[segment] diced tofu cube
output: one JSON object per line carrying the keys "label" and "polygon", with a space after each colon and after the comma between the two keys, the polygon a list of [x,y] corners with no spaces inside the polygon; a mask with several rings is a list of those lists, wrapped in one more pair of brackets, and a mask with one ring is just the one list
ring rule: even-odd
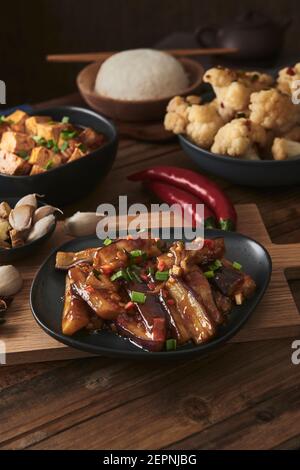
{"label": "diced tofu cube", "polygon": [[42,167],[43,167],[47,164],[49,160],[51,160],[54,154],[53,152],[45,147],[41,146],[39,146],[32,149],[31,154],[29,160],[28,160],[31,165],[38,165]]}
{"label": "diced tofu cube", "polygon": [[31,137],[24,133],[8,131],[3,133],[0,145],[0,149],[8,152],[17,153],[21,151],[26,152],[30,152],[35,145],[34,141]]}
{"label": "diced tofu cube", "polygon": [[56,154],[52,151],[46,148],[41,146],[42,147],[36,147],[32,150],[29,162],[32,165],[37,165],[41,167],[46,169],[50,169],[60,165],[62,160],[60,156]]}
{"label": "diced tofu cube", "polygon": [[66,129],[68,125],[63,123],[59,123],[53,122],[49,121],[51,122],[41,123],[37,123],[37,130],[36,135],[41,138],[43,138],[48,141],[48,140],[52,140],[56,142],[58,142],[61,132]]}
{"label": "diced tofu cube", "polygon": [[33,116],[26,119],[25,124],[26,132],[31,135],[37,135],[37,125],[51,121],[51,117],[45,116]]}
{"label": "diced tofu cube", "polygon": [[85,155],[77,146],[73,152],[71,156],[68,161],[69,162],[71,162],[81,158],[85,156]]}
{"label": "diced tofu cube", "polygon": [[28,117],[29,117],[27,113],[21,110],[17,110],[5,118],[7,119],[7,120],[11,125],[12,130],[16,131],[17,132],[25,132],[25,122]]}
{"label": "diced tofu cube", "polygon": [[40,173],[45,173],[47,170],[45,168],[41,167],[38,165],[33,165],[30,173],[31,177],[33,175],[42,174]]}
{"label": "diced tofu cube", "polygon": [[31,169],[31,165],[25,160],[18,156],[13,153],[0,150],[0,173],[11,175],[25,175],[29,173]]}
{"label": "diced tofu cube", "polygon": [[99,146],[103,143],[104,139],[103,135],[102,134],[98,134],[97,132],[90,128],[86,128],[85,130],[80,133],[79,137],[82,143],[89,147],[95,147]]}

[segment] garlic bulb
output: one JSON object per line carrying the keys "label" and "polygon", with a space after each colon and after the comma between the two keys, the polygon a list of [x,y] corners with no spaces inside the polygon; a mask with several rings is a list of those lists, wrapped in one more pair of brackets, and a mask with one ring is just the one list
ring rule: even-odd
{"label": "garlic bulb", "polygon": [[29,205],[21,205],[12,210],[9,215],[9,222],[10,224],[16,231],[21,232],[30,228],[32,224],[32,217],[33,207]]}
{"label": "garlic bulb", "polygon": [[33,226],[28,236],[27,241],[28,243],[36,240],[42,237],[47,233],[48,233],[52,226],[55,222],[55,215],[51,214],[45,217],[44,217],[36,222]]}
{"label": "garlic bulb", "polygon": [[43,218],[56,212],[61,212],[59,213],[63,214],[63,211],[58,208],[48,205],[44,206],[42,206],[37,209],[36,210],[33,217],[33,224],[34,224]]}
{"label": "garlic bulb", "polygon": [[15,267],[11,265],[5,266],[0,266],[0,296],[7,297],[15,295],[21,288],[23,283],[22,277],[18,271]]}
{"label": "garlic bulb", "polygon": [[34,207],[35,210],[37,207],[37,197],[42,197],[44,196],[35,193],[34,194],[30,194],[25,196],[18,201],[15,207],[16,208],[20,206],[28,205]]}
{"label": "garlic bulb", "polygon": [[83,236],[92,235],[96,234],[96,228],[99,221],[103,218],[103,214],[97,214],[93,212],[76,212],[73,216],[65,220],[65,229],[67,233],[72,236],[77,237]]}

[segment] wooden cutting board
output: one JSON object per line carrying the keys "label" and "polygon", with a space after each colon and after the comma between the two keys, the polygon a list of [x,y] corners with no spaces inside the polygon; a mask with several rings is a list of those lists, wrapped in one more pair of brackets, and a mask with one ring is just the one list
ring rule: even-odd
{"label": "wooden cutting board", "polygon": [[[239,220],[238,231],[256,240],[265,246],[272,258],[273,264],[273,272],[270,285],[262,301],[248,322],[236,336],[230,342],[242,342],[269,339],[283,337],[300,337],[300,316],[287,282],[286,275],[286,270],[295,275],[300,275],[300,244],[278,245],[272,243],[260,215],[257,205],[236,205]],[[25,363],[74,358],[88,356],[88,354],[70,348],[57,342],[45,333],[36,323],[31,313],[29,302],[29,295],[31,283],[38,268],[52,250],[68,239],[64,233],[62,224],[58,224],[57,230],[53,236],[41,249],[38,254],[30,259],[15,264],[20,270],[24,278],[24,286],[22,290],[15,298],[7,314],[7,321],[1,328],[0,339],[5,342],[6,350],[6,361],[7,365],[19,363]]]}

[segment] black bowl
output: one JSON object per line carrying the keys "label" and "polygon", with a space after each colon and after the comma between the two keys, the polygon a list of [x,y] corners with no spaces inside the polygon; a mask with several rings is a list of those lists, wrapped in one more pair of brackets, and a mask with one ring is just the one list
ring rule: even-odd
{"label": "black bowl", "polygon": [[300,184],[300,155],[298,159],[281,161],[269,160],[252,161],[226,156],[216,154],[201,148],[182,135],[179,135],[179,140],[182,148],[189,157],[203,170],[216,176],[221,177],[231,182],[236,184],[256,187],[279,186],[296,184]]}
{"label": "black bowl", "polygon": [[101,147],[85,157],[50,170],[41,174],[30,176],[12,176],[0,174],[0,197],[3,198],[11,196],[22,196],[32,193],[36,193],[44,195],[48,203],[61,206],[79,199],[89,192],[107,175],[111,168],[117,153],[118,141],[117,132],[114,126],[109,120],[90,110],[77,107],[67,106],[65,107],[56,107],[33,111],[32,115],[47,115],[59,121],[65,116],[70,116],[70,122],[76,125],[86,127],[90,127],[106,136],[107,142]]}
{"label": "black bowl", "polygon": [[[51,227],[49,231],[42,237],[32,242],[16,248],[7,249],[0,249],[0,264],[10,264],[18,260],[28,257],[37,251],[35,250],[48,239],[49,239],[55,230],[57,222],[57,219],[55,219],[55,223]],[[15,198],[5,198],[5,201],[9,204],[11,208],[14,208],[20,198],[13,197]],[[38,201],[38,207],[44,206],[48,204],[41,201]]]}
{"label": "black bowl", "polygon": [[128,340],[108,331],[103,331],[99,333],[90,333],[83,331],[77,333],[71,337],[65,336],[62,332],[61,325],[65,284],[65,273],[55,270],[56,251],[78,251],[90,247],[102,246],[102,242],[93,236],[69,241],[53,252],[41,267],[33,282],[30,295],[31,307],[35,320],[48,334],[66,345],[95,354],[118,357],[123,357],[137,359],[141,358],[162,359],[178,359],[206,353],[214,349],[237,333],[251,315],[262,298],[270,280],[272,265],[270,257],[264,248],[258,243],[242,235],[231,232],[223,232],[219,230],[207,230],[204,235],[209,238],[221,236],[225,238],[227,258],[238,261],[243,265],[243,269],[253,277],[257,285],[257,289],[254,296],[242,305],[233,309],[229,317],[227,324],[222,326],[219,330],[218,336],[208,343],[196,346],[191,344],[180,347],[176,351],[152,353],[142,350],[135,346]]}

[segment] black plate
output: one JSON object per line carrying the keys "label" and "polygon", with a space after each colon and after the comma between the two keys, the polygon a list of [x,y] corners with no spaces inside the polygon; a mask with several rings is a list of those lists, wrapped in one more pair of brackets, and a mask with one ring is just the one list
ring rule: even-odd
{"label": "black plate", "polygon": [[61,206],[79,199],[91,191],[109,172],[113,164],[117,152],[118,142],[117,132],[114,126],[110,121],[93,111],[77,107],[68,106],[64,107],[56,107],[33,111],[32,115],[45,115],[50,116],[55,120],[60,121],[64,116],[68,116],[73,124],[84,127],[90,127],[106,136],[107,140],[105,144],[85,157],[59,167],[48,170],[47,172],[31,176],[13,176],[0,174],[0,197],[2,198],[17,196],[21,197],[27,194],[34,193],[43,194],[48,203],[59,206]]}
{"label": "black plate", "polygon": [[[32,242],[16,248],[12,248],[7,250],[5,249],[0,249],[0,263],[3,264],[12,263],[15,261],[28,257],[35,252],[38,247],[44,242],[51,237],[56,227],[57,221],[55,217],[55,222],[50,229],[45,235],[38,239]],[[9,204],[11,208],[14,208],[20,198],[5,198],[4,200]],[[38,207],[48,205],[40,200],[38,202]]]}
{"label": "black plate", "polygon": [[272,160],[265,160],[253,161],[245,160],[228,156],[222,156],[201,148],[182,135],[179,135],[179,140],[182,148],[189,157],[203,170],[214,175],[221,177],[231,182],[236,184],[257,187],[267,187],[288,185],[300,183],[300,157],[293,160],[278,161]]}
{"label": "black plate", "polygon": [[236,260],[242,264],[244,270],[252,276],[257,284],[257,289],[255,295],[241,306],[233,308],[228,323],[220,328],[217,337],[209,343],[197,346],[189,344],[181,347],[175,351],[151,353],[138,348],[128,340],[108,331],[93,334],[83,331],[76,333],[72,338],[62,334],[61,324],[66,273],[55,270],[55,259],[57,251],[78,251],[90,247],[102,246],[102,242],[94,237],[87,237],[70,241],[66,243],[52,253],[39,270],[33,282],[30,295],[32,312],[36,321],[47,333],[66,345],[95,354],[128,358],[149,358],[153,359],[182,358],[211,351],[237,333],[251,315],[261,299],[269,283],[272,269],[271,259],[265,249],[255,241],[237,233],[214,230],[206,230],[206,238],[224,236],[226,245],[226,257],[232,261]]}

